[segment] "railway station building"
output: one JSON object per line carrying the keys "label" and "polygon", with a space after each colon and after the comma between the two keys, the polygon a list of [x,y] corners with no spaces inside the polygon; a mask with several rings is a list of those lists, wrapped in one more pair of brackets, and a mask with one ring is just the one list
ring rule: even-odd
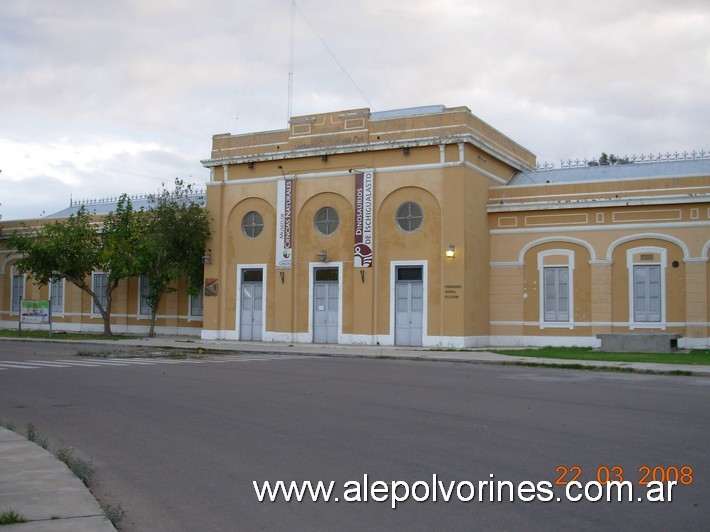
{"label": "railway station building", "polygon": [[[561,168],[539,168],[534,154],[462,107],[429,106],[381,112],[357,109],[291,118],[288,129],[236,135],[214,134],[210,157],[201,162],[210,172],[205,204],[213,221],[212,237],[205,255],[205,292],[198,302],[179,290],[164,302],[158,314],[158,332],[200,335],[203,339],[445,347],[574,345],[599,346],[598,334],[617,332],[670,332],[680,334],[679,347],[707,347],[709,335],[710,269],[710,156],[706,153],[638,159],[626,164],[574,164]],[[139,279],[126,281],[115,313],[119,332],[142,332]],[[0,250],[0,320],[5,327],[18,318],[11,311],[20,283],[13,271],[13,250]],[[72,311],[65,309],[66,323],[84,330],[100,325],[79,296]],[[7,232],[14,222],[1,222]],[[25,283],[23,291],[39,290]]]}

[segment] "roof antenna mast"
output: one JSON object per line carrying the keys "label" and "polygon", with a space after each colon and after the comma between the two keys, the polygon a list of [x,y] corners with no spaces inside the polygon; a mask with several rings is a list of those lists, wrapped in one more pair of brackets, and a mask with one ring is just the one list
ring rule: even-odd
{"label": "roof antenna mast", "polygon": [[294,68],[294,55],[295,33],[295,23],[296,1],[292,0],[291,4],[290,23],[290,36],[289,59],[288,90],[288,99],[287,122],[288,125],[291,119],[292,111],[293,84]]}

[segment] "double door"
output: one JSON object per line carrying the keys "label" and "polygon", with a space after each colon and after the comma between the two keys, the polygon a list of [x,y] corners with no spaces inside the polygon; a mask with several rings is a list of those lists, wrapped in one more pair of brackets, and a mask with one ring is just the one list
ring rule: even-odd
{"label": "double door", "polygon": [[314,270],[313,317],[313,343],[338,343],[339,301],[339,281],[337,268],[318,268]]}
{"label": "double door", "polygon": [[243,270],[241,282],[240,315],[240,330],[239,334],[241,340],[262,341],[263,317],[263,270],[258,270]]}
{"label": "double door", "polygon": [[423,271],[422,266],[403,266],[396,269],[395,293],[395,345],[410,346],[422,346],[424,300]]}

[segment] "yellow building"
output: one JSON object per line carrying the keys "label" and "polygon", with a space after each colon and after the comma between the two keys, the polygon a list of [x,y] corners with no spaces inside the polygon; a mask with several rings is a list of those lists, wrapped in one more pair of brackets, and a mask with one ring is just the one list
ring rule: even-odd
{"label": "yellow building", "polygon": [[688,347],[708,347],[708,331],[710,216],[710,158],[550,170],[516,175],[506,187],[492,187],[488,205],[491,241],[491,297],[496,302],[491,308],[491,342],[533,345],[570,344],[597,345],[596,334],[665,331],[683,335],[678,345]]}
{"label": "yellow building", "polygon": [[[375,113],[360,109],[291,118],[289,129],[238,135],[214,135],[211,156],[202,164],[210,170],[206,202],[213,225],[205,269],[204,316],[193,315],[191,299],[182,291],[172,294],[160,310],[158,331],[202,335],[204,339],[460,347],[499,345],[599,345],[598,334],[661,331],[681,334],[680,347],[707,347],[709,341],[710,155],[703,153],[609,165],[580,164],[558,169],[537,169],[535,155],[476,117],[466,107],[431,106]],[[140,311],[140,279],[126,280],[114,319],[118,331],[139,332],[145,328]],[[5,327],[18,318],[10,310],[15,292],[12,250],[0,251],[0,318]],[[84,328],[101,324],[87,309],[88,303],[75,294],[71,309],[64,312],[67,327]]]}
{"label": "yellow building", "polygon": [[[85,292],[64,279],[60,279],[43,287],[36,286],[29,275],[19,273],[15,267],[15,261],[21,257],[5,245],[5,238],[17,230],[34,229],[76,213],[82,205],[99,219],[116,208],[117,200],[106,200],[72,202],[68,208],[38,220],[4,221],[0,223],[0,328],[18,329],[20,317],[20,298],[27,300],[46,300],[51,302],[52,331],[83,332],[99,333],[103,331],[103,320],[91,297]],[[188,295],[186,279],[180,279],[174,292],[165,294],[159,306],[156,318],[156,333],[163,334],[199,336],[202,325],[202,295],[195,297]],[[142,277],[121,280],[112,295],[111,328],[114,333],[145,334],[149,331],[151,310],[144,297],[147,286]],[[107,277],[106,272],[93,272],[87,283],[95,292],[100,293],[100,287],[105,286]],[[34,323],[24,323],[22,329],[48,330],[48,324]],[[133,204],[136,209],[149,206],[146,197],[133,198]]]}
{"label": "yellow building", "polygon": [[597,333],[648,330],[682,333],[680,345],[708,345],[708,248],[710,244],[710,166],[709,158],[537,171],[534,155],[463,108],[434,106],[377,113],[361,109],[292,118],[289,129],[242,135],[214,135],[211,158],[202,162],[211,172],[206,205],[215,221],[211,246],[212,263],[205,269],[206,286],[213,287],[204,300],[203,338],[301,342],[444,346],[527,345],[598,345]]}

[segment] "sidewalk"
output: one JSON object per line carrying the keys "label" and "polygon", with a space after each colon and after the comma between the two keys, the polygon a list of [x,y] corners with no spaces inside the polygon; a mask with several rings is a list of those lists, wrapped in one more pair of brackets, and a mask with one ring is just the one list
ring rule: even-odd
{"label": "sidewalk", "polygon": [[[3,527],[1,531],[74,532],[99,532],[116,530],[106,518],[92,495],[66,466],[42,448],[9,430],[0,427],[0,513],[13,510],[23,515],[28,522]],[[263,353],[331,357],[442,361],[462,363],[495,364],[553,364],[561,367],[574,364],[597,367],[628,368],[641,372],[667,373],[673,371],[688,371],[699,377],[710,377],[710,366],[547,359],[501,355],[486,351],[436,350],[424,348],[384,346],[266,343],[223,340],[204,340],[188,337],[160,336],[152,338],[105,340],[99,338],[79,341],[84,345],[152,347],[168,347],[193,350],[206,350],[245,353]],[[78,342],[74,340],[58,340],[54,342]],[[48,341],[26,339],[22,341]]]}
{"label": "sidewalk", "polygon": [[84,485],[64,464],[43,448],[10,430],[0,427],[0,513],[14,511],[22,516],[27,522],[3,526],[2,531],[63,532],[115,532],[115,528],[105,516],[95,499]]}
{"label": "sidewalk", "polygon": [[638,372],[668,373],[677,371],[690,372],[695,376],[710,377],[710,366],[654,363],[619,362],[553,359],[514,356],[498,354],[483,350],[451,350],[443,348],[328,344],[293,344],[278,342],[254,342],[231,340],[203,340],[197,337],[175,336],[158,336],[151,338],[108,340],[82,340],[81,343],[93,343],[103,345],[147,347],[168,347],[184,349],[199,349],[234,352],[280,354],[314,356],[360,358],[386,358],[406,360],[424,360],[466,363],[477,363],[505,365],[526,364],[556,365],[562,367],[569,365],[631,369]]}

